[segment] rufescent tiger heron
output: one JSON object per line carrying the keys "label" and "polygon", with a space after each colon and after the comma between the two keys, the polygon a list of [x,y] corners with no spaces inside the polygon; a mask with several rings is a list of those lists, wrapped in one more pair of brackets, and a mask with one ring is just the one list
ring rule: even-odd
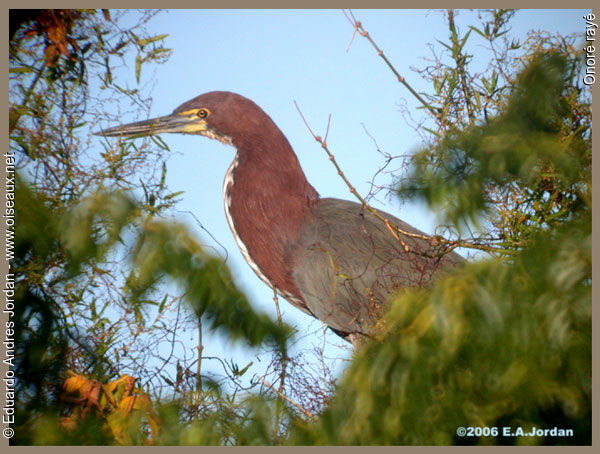
{"label": "rufescent tiger heron", "polygon": [[[398,241],[383,222],[359,204],[350,201],[321,197],[308,181],[289,142],[270,117],[253,101],[232,92],[216,91],[198,96],[182,104],[169,115],[106,129],[97,134],[105,136],[130,136],[175,133],[202,135],[235,147],[236,154],[225,176],[223,187],[226,218],[244,258],[259,277],[270,287],[296,307],[326,324],[337,334],[353,343],[369,335],[387,298],[395,291],[408,286],[424,286],[440,271],[464,262],[464,258],[453,252],[440,256],[431,241],[405,236]],[[406,232],[422,234],[419,230],[387,213],[379,212],[390,222]]]}

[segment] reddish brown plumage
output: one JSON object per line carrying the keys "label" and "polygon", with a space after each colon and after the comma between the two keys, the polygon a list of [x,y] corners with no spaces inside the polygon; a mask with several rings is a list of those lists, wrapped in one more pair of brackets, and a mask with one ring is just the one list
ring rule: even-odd
{"label": "reddish brown plumage", "polygon": [[[344,338],[352,340],[369,333],[387,299],[395,291],[403,287],[427,285],[438,272],[465,261],[454,252],[439,257],[432,242],[407,236],[399,243],[382,222],[357,203],[334,199],[322,199],[308,182],[293,150],[285,136],[266,113],[251,100],[230,92],[212,92],[197,97],[179,106],[172,115],[105,130],[101,133],[108,136],[146,133],[177,132],[202,134],[234,146],[238,151],[225,179],[224,192],[227,218],[244,257],[261,278],[297,307],[321,320]],[[389,214],[383,213],[387,219],[407,232],[423,233]]]}
{"label": "reddish brown plumage", "polygon": [[220,134],[229,137],[237,150],[237,164],[232,172],[233,182],[225,187],[226,192],[224,196],[230,200],[229,209],[235,230],[253,260],[272,285],[284,294],[292,295],[298,300],[292,302],[306,310],[301,293],[293,282],[292,275],[293,270],[292,247],[297,241],[300,228],[309,221],[319,195],[307,180],[295,154],[286,138],[270,117],[257,105],[250,100],[233,93],[223,92],[211,92],[188,101],[176,109],[175,113],[203,106],[211,112],[206,122]]}

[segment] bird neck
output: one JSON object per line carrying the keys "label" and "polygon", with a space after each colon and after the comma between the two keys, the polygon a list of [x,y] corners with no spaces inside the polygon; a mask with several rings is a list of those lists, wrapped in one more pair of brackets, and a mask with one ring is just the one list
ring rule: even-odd
{"label": "bird neck", "polygon": [[[319,196],[307,180],[295,154],[284,135],[278,130],[271,136],[268,144],[261,140],[251,140],[252,147],[242,141],[233,141],[237,148],[237,154],[226,175],[224,183],[225,208],[228,222],[244,257],[260,278],[272,287],[276,287],[284,297],[302,298],[292,279],[293,265],[292,261],[293,247],[302,227],[312,219],[314,206]],[[300,300],[296,304],[303,305]]]}

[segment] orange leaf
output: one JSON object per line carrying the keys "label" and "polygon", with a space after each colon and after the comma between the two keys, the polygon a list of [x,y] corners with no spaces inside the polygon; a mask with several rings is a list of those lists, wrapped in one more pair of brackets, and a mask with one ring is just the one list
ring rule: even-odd
{"label": "orange leaf", "polygon": [[80,375],[76,375],[69,378],[64,382],[63,387],[67,393],[73,393],[79,391],[82,395],[89,381],[86,378]]}

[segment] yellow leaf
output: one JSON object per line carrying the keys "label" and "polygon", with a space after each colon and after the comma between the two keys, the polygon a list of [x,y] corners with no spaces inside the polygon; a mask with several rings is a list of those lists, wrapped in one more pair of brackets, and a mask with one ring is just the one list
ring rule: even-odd
{"label": "yellow leaf", "polygon": [[83,393],[87,386],[89,382],[86,378],[80,375],[75,375],[65,380],[63,387],[67,393],[74,393],[78,391]]}

